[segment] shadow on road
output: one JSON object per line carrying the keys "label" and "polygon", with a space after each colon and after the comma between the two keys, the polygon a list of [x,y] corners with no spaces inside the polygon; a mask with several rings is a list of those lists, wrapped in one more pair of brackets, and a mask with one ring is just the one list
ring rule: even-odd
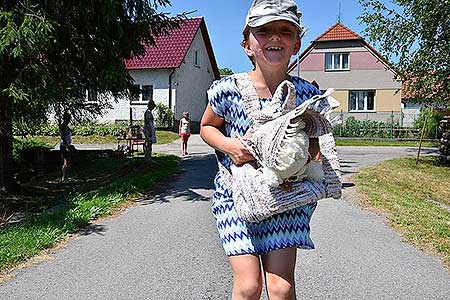
{"label": "shadow on road", "polygon": [[347,160],[342,160],[340,161],[341,173],[342,175],[353,174],[357,172],[355,170],[358,165],[359,164],[355,161]]}
{"label": "shadow on road", "polygon": [[88,224],[79,230],[77,233],[80,235],[86,236],[94,233],[100,235],[104,235],[104,234],[106,231],[106,225],[96,224],[89,223],[91,224]]}
{"label": "shadow on road", "polygon": [[[439,150],[436,148],[422,148],[420,152],[422,156],[423,155],[439,155]],[[406,147],[405,152],[412,153],[416,153],[417,155],[418,149],[419,148],[414,148],[410,147],[412,148],[407,148]]]}
{"label": "shadow on road", "polygon": [[174,200],[189,201],[189,202],[210,201],[210,194],[213,189],[213,179],[217,171],[215,156],[211,154],[212,155],[195,156],[191,156],[183,159],[180,166],[181,172],[159,186],[156,190],[152,191],[136,201],[145,205],[160,203],[169,203]]}
{"label": "shadow on road", "polygon": [[344,189],[351,188],[355,186],[355,184],[351,182],[343,182],[342,185],[342,189]]}

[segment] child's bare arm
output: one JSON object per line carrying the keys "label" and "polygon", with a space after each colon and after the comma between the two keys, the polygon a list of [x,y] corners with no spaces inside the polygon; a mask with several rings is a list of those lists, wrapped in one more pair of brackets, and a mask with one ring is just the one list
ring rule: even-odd
{"label": "child's bare arm", "polygon": [[309,149],[309,153],[313,161],[314,160],[320,160],[320,150],[318,138],[309,138],[309,145],[310,143]]}
{"label": "child's bare arm", "polygon": [[224,136],[220,130],[224,125],[224,120],[216,115],[211,108],[210,105],[208,105],[203,115],[201,122],[201,129],[200,134],[203,140],[209,145],[215,149],[225,153],[229,155],[233,162],[238,165],[254,160],[253,156],[248,152],[239,140],[235,138],[231,138]]}

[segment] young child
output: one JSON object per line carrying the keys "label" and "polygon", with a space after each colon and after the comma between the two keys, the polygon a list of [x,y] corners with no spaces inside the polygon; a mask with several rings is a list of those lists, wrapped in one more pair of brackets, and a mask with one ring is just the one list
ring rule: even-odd
{"label": "young child", "polygon": [[187,147],[187,143],[190,136],[190,125],[189,112],[183,112],[183,116],[180,120],[179,125],[179,136],[180,136],[182,140],[181,151],[181,155],[184,156],[188,155]]}
{"label": "young child", "polygon": [[[248,223],[239,218],[234,208],[232,191],[224,182],[219,172],[214,179],[215,187],[212,209],[224,250],[228,256],[233,273],[233,283],[232,300],[260,299],[264,277],[269,299],[296,299],[295,292],[294,272],[296,263],[296,248],[311,249],[315,247],[310,237],[310,219],[318,203],[311,203],[276,215],[257,223]],[[242,46],[255,68],[246,74],[251,80],[258,96],[261,108],[266,106],[270,101],[278,85],[286,79],[294,84],[297,94],[297,105],[317,94],[321,94],[317,87],[300,78],[288,76],[287,71],[291,56],[299,51],[304,30],[300,23],[297,7],[293,0],[255,0],[249,9],[243,34]],[[244,136],[249,127],[249,120],[245,112],[242,96],[233,77],[229,76],[215,82],[208,91],[209,103],[201,120],[201,137],[216,150],[218,158],[225,167],[229,168],[230,164],[241,164],[254,160],[252,156],[235,136]],[[317,139],[311,139],[309,152],[313,158],[318,156],[319,148]]]}

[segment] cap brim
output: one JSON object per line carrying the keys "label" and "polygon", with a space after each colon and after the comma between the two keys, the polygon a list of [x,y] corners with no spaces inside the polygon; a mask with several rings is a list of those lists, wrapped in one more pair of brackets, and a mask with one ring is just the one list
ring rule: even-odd
{"label": "cap brim", "polygon": [[260,18],[254,22],[249,22],[248,26],[254,28],[252,27],[257,27],[262,26],[269,23],[274,21],[278,21],[282,20],[283,21],[287,21],[291,23],[297,27],[300,28],[300,26],[298,22],[295,22],[290,18],[277,15],[273,16],[267,16]]}
{"label": "cap brim", "polygon": [[256,21],[252,22],[248,22],[244,27],[243,32],[244,33],[247,28],[253,28],[262,26],[275,21],[287,21],[296,26],[299,30],[303,30],[303,27],[297,22],[293,22],[291,18],[280,16],[274,15],[276,16],[265,16],[264,18],[260,18]]}

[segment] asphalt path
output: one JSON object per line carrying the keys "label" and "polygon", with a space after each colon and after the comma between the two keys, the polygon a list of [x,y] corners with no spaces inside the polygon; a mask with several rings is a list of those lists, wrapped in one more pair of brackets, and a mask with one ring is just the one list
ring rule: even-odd
{"label": "asphalt path", "polygon": [[[159,190],[137,201],[137,205],[127,209],[120,215],[89,226],[83,230],[63,247],[50,253],[42,262],[12,272],[15,278],[0,285],[0,299],[194,299],[231,299],[230,294],[232,284],[231,271],[219,241],[210,207],[210,199],[213,193],[212,178],[216,170],[213,152],[195,134],[190,140],[190,156],[183,159],[181,166],[185,172],[163,184]],[[403,241],[401,237],[386,225],[384,216],[358,208],[355,204],[356,193],[349,177],[362,167],[386,159],[402,156],[416,156],[415,148],[343,147],[339,149],[344,176],[343,200],[321,200],[312,220],[312,237],[316,245],[315,251],[299,250],[296,275],[298,299],[449,299],[450,275],[438,258],[425,254]],[[178,141],[169,145],[155,145],[155,151],[178,154],[180,145]],[[425,149],[425,153],[432,154],[432,150]]]}

